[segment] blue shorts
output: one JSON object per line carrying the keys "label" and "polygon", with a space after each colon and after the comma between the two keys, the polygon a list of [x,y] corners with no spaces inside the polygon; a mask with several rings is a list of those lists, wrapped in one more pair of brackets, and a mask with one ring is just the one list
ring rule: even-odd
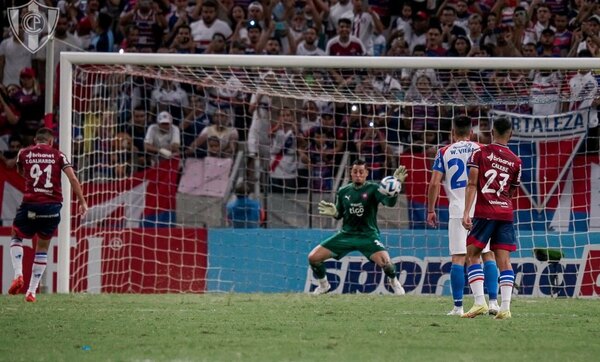
{"label": "blue shorts", "polygon": [[467,238],[467,245],[474,245],[480,249],[484,248],[489,240],[491,250],[501,249],[506,250],[511,252],[516,250],[517,246],[517,240],[512,221],[490,220],[491,219],[473,218],[473,227]]}
{"label": "blue shorts", "polygon": [[22,203],[17,212],[16,216],[13,222],[13,229],[18,237],[30,239],[37,234],[41,239],[48,240],[53,236],[60,222],[60,211],[63,204],[38,204]]}

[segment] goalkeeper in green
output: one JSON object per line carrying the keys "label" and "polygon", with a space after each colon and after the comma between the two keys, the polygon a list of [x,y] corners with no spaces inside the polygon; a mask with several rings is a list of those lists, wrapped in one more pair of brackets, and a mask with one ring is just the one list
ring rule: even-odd
{"label": "goalkeeper in green", "polygon": [[[351,183],[338,190],[335,204],[322,200],[318,207],[320,214],[343,220],[342,228],[334,235],[326,239],[313,249],[308,256],[310,266],[319,284],[312,294],[323,294],[328,292],[331,287],[326,277],[326,269],[323,261],[333,257],[338,260],[353,251],[358,251],[382,268],[395,295],[401,295],[406,294],[396,275],[395,268],[386,249],[380,240],[380,233],[377,223],[377,213],[379,202],[389,207],[394,206],[397,201],[397,194],[389,196],[380,192],[378,183],[367,182],[368,170],[364,161],[359,159],[352,164],[351,173]],[[400,166],[393,175],[402,184],[407,176],[407,171],[404,166]]]}

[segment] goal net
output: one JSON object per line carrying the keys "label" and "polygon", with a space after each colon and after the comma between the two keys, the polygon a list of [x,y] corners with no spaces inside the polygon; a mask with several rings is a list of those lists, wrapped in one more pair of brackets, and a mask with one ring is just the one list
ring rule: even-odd
{"label": "goal net", "polygon": [[[333,201],[336,189],[348,182],[348,165],[358,157],[368,162],[370,180],[378,181],[401,164],[409,169],[409,178],[395,208],[380,207],[379,221],[383,242],[387,247],[408,293],[449,296],[450,261],[447,234],[448,206],[443,192],[437,208],[442,225],[436,229],[426,227],[426,196],[432,161],[438,149],[451,142],[451,118],[465,114],[473,118],[473,139],[484,144],[491,143],[491,124],[496,117],[509,117],[514,127],[511,149],[523,159],[522,185],[516,197],[515,223],[520,247],[512,254],[518,294],[540,296],[596,296],[600,294],[600,172],[598,153],[597,81],[592,59],[377,58],[216,56],[63,53],[61,67],[60,147],[70,153],[91,207],[85,218],[64,214],[73,226],[63,223],[59,254],[71,256],[67,266],[58,267],[59,290],[98,292],[303,292],[316,286],[307,266],[307,253],[340,225],[318,215],[316,204],[321,200]],[[341,260],[327,262],[328,274],[334,293],[389,293],[381,271],[362,256],[353,254]]]}

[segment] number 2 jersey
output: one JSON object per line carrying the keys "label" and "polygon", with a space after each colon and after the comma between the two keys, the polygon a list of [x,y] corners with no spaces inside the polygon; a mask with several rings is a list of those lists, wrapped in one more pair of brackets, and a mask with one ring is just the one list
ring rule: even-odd
{"label": "number 2 jersey", "polygon": [[25,191],[23,199],[23,203],[62,203],[61,171],[66,168],[71,166],[65,155],[60,151],[46,144],[36,144],[28,147],[20,151],[17,158],[17,165],[22,171],[25,178]]}
{"label": "number 2 jersey", "polygon": [[480,146],[478,143],[470,141],[458,141],[442,148],[438,151],[432,167],[433,170],[444,174],[444,179],[443,183],[445,191],[449,201],[449,218],[462,218],[465,204],[465,191],[468,180],[468,174],[467,163],[474,150],[478,150]]}
{"label": "number 2 jersey", "polygon": [[505,221],[513,221],[513,203],[509,193],[510,187],[517,187],[520,185],[521,171],[521,161],[507,146],[494,143],[493,144],[482,146],[478,150],[474,151],[468,163],[468,167],[474,167],[479,169],[477,192],[477,200],[475,204],[475,210],[474,217]]}

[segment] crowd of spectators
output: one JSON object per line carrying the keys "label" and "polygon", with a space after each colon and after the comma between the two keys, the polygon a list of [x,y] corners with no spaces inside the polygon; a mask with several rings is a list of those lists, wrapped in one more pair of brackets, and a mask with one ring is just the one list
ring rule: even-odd
{"label": "crowd of spectators", "polygon": [[[328,84],[337,89],[385,94],[387,98],[414,102],[413,106],[399,106],[392,103],[365,105],[306,99],[300,104],[276,104],[274,95],[243,93],[239,74],[234,69],[223,75],[227,86],[205,87],[163,79],[156,81],[137,76],[123,76],[123,87],[110,90],[113,102],[89,101],[81,115],[75,119],[76,160],[82,166],[94,165],[91,172],[109,177],[125,177],[166,157],[233,157],[244,140],[249,158],[249,171],[258,157],[270,177],[269,187],[272,192],[312,189],[320,191],[331,191],[336,167],[344,151],[367,160],[373,180],[383,177],[395,164],[401,152],[423,152],[432,157],[439,146],[449,142],[450,119],[463,112],[473,116],[476,128],[475,140],[490,142],[488,111],[490,107],[526,114],[549,115],[582,107],[598,107],[597,76],[593,69],[569,72],[533,70],[491,71],[445,71],[400,69],[388,72],[313,71],[304,78],[316,84]],[[596,1],[580,0],[468,0],[415,0],[411,1],[371,0],[37,0],[61,9],[54,36],[55,64],[61,51],[80,50],[97,52],[298,55],[326,56],[515,57],[600,57],[600,7]],[[45,48],[32,55],[6,27],[0,49],[0,150],[6,163],[12,164],[18,148],[32,143],[32,136],[44,121],[44,78]],[[487,105],[464,107],[442,105],[449,99],[457,103],[467,99],[495,99]],[[278,83],[280,75],[270,70],[259,74],[261,82]],[[523,101],[508,105],[502,102],[503,94]],[[588,148],[597,149],[597,128],[588,136],[595,139]],[[574,97],[589,102],[562,101]],[[22,28],[18,37],[26,36]]]}

